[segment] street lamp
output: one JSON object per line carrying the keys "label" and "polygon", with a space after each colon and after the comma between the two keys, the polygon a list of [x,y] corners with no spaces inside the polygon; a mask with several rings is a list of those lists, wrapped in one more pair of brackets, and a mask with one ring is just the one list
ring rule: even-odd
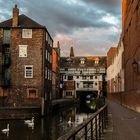
{"label": "street lamp", "polygon": [[120,92],[121,86],[121,78],[119,74],[118,76],[118,92]]}
{"label": "street lamp", "polygon": [[133,71],[136,73],[138,73],[138,62],[134,59],[132,63]]}

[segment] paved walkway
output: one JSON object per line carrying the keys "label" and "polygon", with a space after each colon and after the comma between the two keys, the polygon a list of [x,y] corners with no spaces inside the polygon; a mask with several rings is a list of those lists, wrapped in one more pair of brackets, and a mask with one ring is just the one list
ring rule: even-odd
{"label": "paved walkway", "polygon": [[122,106],[114,102],[110,101],[108,101],[109,119],[110,124],[109,125],[108,129],[106,131],[104,136],[103,137],[104,140],[140,140],[140,113],[137,113]]}

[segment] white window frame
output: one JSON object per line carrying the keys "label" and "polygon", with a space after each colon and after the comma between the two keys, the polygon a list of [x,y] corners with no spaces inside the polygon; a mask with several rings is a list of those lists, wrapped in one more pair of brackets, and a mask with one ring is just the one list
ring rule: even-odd
{"label": "white window frame", "polygon": [[32,38],[32,29],[22,29],[22,38]]}
{"label": "white window frame", "polygon": [[27,57],[27,45],[18,45],[19,47],[19,57]]}
{"label": "white window frame", "polygon": [[[27,78],[33,78],[33,65],[25,65],[25,73],[24,77]],[[27,67],[30,67],[31,69],[31,76],[27,76]]]}
{"label": "white window frame", "polygon": [[80,59],[80,64],[85,64],[85,59],[83,58]]}

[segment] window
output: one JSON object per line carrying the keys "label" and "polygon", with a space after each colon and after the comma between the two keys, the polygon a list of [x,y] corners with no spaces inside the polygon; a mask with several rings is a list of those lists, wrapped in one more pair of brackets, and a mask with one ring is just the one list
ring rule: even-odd
{"label": "window", "polygon": [[50,53],[50,63],[52,63],[52,55]]}
{"label": "window", "polygon": [[79,88],[79,83],[77,83],[77,88]]}
{"label": "window", "polygon": [[19,57],[27,57],[27,45],[19,45]]}
{"label": "window", "polygon": [[93,76],[90,76],[90,79],[93,79]]}
{"label": "window", "polygon": [[4,34],[3,43],[6,44],[4,43],[9,44],[10,42],[10,30],[4,30]]}
{"label": "window", "polygon": [[45,67],[45,79],[47,79],[47,67]]}
{"label": "window", "polygon": [[52,71],[50,69],[50,80],[52,80]]}
{"label": "window", "polygon": [[28,89],[27,90],[27,98],[33,98],[31,99],[35,98],[38,98],[38,90],[34,88],[30,88]]}
{"label": "window", "polygon": [[72,96],[72,92],[68,91],[70,92],[66,92],[66,96]]}
{"label": "window", "polygon": [[31,65],[26,65],[25,68],[25,78],[33,78],[33,66]]}
{"label": "window", "polygon": [[83,58],[80,59],[80,64],[85,64],[85,59]]}
{"label": "window", "polygon": [[53,42],[50,36],[48,34],[47,39],[48,43],[50,46],[51,48],[53,46]]}
{"label": "window", "polygon": [[47,93],[45,91],[45,101],[47,101]]}
{"label": "window", "polygon": [[50,53],[48,51],[48,61],[50,61]]}
{"label": "window", "polygon": [[73,76],[68,76],[68,80],[73,80]]}
{"label": "window", "polygon": [[82,76],[82,80],[86,80],[86,76]]}
{"label": "window", "polygon": [[93,88],[93,82],[83,82],[83,88]]}
{"label": "window", "polygon": [[46,48],[46,61],[48,58],[48,50]]}
{"label": "window", "polygon": [[48,68],[48,80],[50,80],[50,70]]}
{"label": "window", "polygon": [[95,60],[95,64],[99,64],[99,59],[98,56]]}
{"label": "window", "polygon": [[32,38],[32,29],[22,29],[22,38]]}

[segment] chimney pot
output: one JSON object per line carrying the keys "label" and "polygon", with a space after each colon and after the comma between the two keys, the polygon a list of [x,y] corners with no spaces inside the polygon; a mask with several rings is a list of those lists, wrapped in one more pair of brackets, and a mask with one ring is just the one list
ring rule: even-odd
{"label": "chimney pot", "polygon": [[18,22],[19,10],[17,7],[17,5],[15,5],[15,7],[13,9],[13,16],[12,23],[12,27],[17,27],[18,26]]}

